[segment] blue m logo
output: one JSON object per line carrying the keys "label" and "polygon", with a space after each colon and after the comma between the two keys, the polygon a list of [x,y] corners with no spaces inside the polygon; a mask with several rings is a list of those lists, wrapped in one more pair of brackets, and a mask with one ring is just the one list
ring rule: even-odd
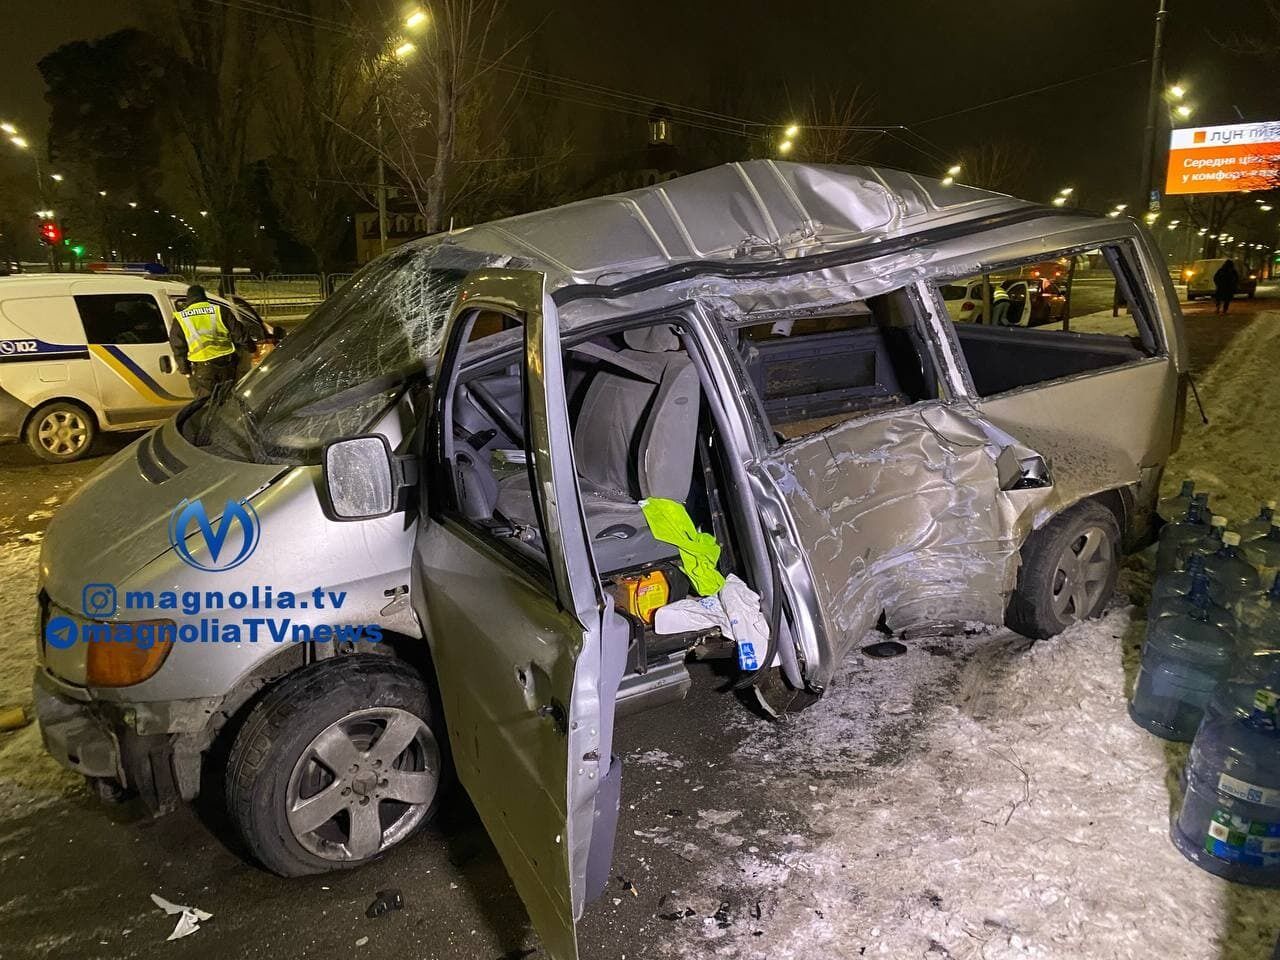
{"label": "blue m logo", "polygon": [[[170,543],[181,559],[190,566],[209,572],[226,571],[239,566],[253,554],[260,536],[260,524],[255,511],[248,501],[227,500],[215,529],[201,500],[191,501],[184,498],[170,515],[169,530]],[[207,550],[207,557],[193,555],[192,547],[198,548],[201,538]]]}

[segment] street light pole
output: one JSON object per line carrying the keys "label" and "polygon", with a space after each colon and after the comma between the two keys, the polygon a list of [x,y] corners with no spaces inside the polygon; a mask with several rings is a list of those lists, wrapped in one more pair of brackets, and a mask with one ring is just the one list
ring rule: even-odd
{"label": "street light pole", "polygon": [[1140,189],[1142,193],[1139,199],[1145,209],[1151,209],[1153,186],[1152,180],[1153,171],[1155,136],[1162,83],[1162,65],[1164,30],[1167,13],[1165,0],[1160,0],[1156,20],[1146,118],[1141,159]]}

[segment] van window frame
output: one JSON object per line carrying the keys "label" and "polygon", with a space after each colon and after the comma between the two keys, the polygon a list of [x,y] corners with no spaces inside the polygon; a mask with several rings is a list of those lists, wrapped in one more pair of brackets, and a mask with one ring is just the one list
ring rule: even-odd
{"label": "van window frame", "polygon": [[[974,403],[1012,395],[1046,386],[1108,374],[1150,363],[1168,361],[1171,353],[1163,323],[1157,322],[1159,313],[1152,287],[1145,281],[1145,271],[1132,237],[1116,236],[1092,239],[1059,248],[1007,259],[981,259],[928,275],[919,284],[925,304],[934,316],[933,326],[951,354],[958,381],[956,387],[959,396]],[[1066,256],[1076,256],[1094,250],[1102,252],[1126,296],[1143,347],[1149,351],[1148,356],[1118,365],[1048,379],[985,396],[979,392],[972,377],[968,361],[941,292],[942,286],[1004,270],[1042,262]]]}
{"label": "van window frame", "polygon": [[[782,439],[775,433],[771,419],[735,341],[738,329],[761,324],[812,317],[836,315],[857,304],[865,305],[871,297],[847,299],[818,307],[782,308],[746,317],[716,321],[727,356],[742,395],[751,409],[749,419],[754,425],[763,452],[769,453],[802,437]],[[909,313],[911,325],[903,328],[914,334],[915,345],[926,353],[921,359],[933,368],[938,397],[913,401],[900,409],[907,409],[926,402],[951,403],[957,396],[953,370],[954,358],[947,356],[948,351],[939,341],[939,332],[935,329],[927,308],[914,282],[908,282],[873,295],[877,297],[902,293],[905,312]],[[860,415],[850,412],[850,419]]]}

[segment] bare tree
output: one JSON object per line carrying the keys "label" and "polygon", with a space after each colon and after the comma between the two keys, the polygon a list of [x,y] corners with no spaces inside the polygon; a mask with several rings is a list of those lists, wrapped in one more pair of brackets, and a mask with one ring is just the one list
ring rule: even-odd
{"label": "bare tree", "polygon": [[394,40],[366,67],[376,86],[374,135],[356,135],[392,169],[399,184],[423,216],[429,233],[445,228],[449,214],[464,200],[474,204],[477,196],[501,187],[488,164],[503,161],[507,134],[520,93],[519,72],[510,62],[523,37],[508,41],[499,32],[505,0],[439,0],[430,6],[430,24],[421,38],[421,49],[391,46]]}
{"label": "bare tree", "polygon": [[273,153],[269,161],[271,195],[284,225],[309,249],[318,272],[330,270],[345,226],[351,184],[362,197],[368,197],[371,160],[362,140],[372,136],[374,86],[364,67],[368,43],[360,33],[339,32],[326,25],[352,13],[346,0],[284,0],[299,16],[294,19],[273,21],[272,35],[283,53],[267,108],[271,123]]}
{"label": "bare tree", "polygon": [[202,220],[202,239],[217,259],[224,273],[232,272],[238,250],[252,234],[254,210],[249,190],[251,179],[247,171],[249,130],[262,71],[258,58],[260,18],[230,5],[214,5],[191,0],[144,0],[145,13],[151,28],[168,46],[172,58],[168,94],[172,109],[167,114],[178,133],[186,172],[193,193],[207,215]]}
{"label": "bare tree", "polygon": [[959,160],[962,171],[959,178],[963,183],[980,188],[1004,193],[1017,194],[1022,192],[1032,165],[1032,153],[1023,145],[1003,140],[991,140],[960,151]]}
{"label": "bare tree", "polygon": [[860,86],[847,91],[830,90],[820,93],[816,90],[810,90],[803,104],[793,115],[800,117],[801,132],[788,158],[814,163],[841,164],[866,162],[865,151],[881,137],[882,133],[866,128],[872,104],[871,99],[862,96]]}

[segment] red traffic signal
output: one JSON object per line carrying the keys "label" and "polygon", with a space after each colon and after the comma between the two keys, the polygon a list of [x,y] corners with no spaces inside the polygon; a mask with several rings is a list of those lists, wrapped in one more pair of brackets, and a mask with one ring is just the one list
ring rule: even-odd
{"label": "red traffic signal", "polygon": [[62,238],[62,231],[56,222],[48,221],[41,224],[40,231],[41,241],[46,244],[53,245],[59,243]]}

